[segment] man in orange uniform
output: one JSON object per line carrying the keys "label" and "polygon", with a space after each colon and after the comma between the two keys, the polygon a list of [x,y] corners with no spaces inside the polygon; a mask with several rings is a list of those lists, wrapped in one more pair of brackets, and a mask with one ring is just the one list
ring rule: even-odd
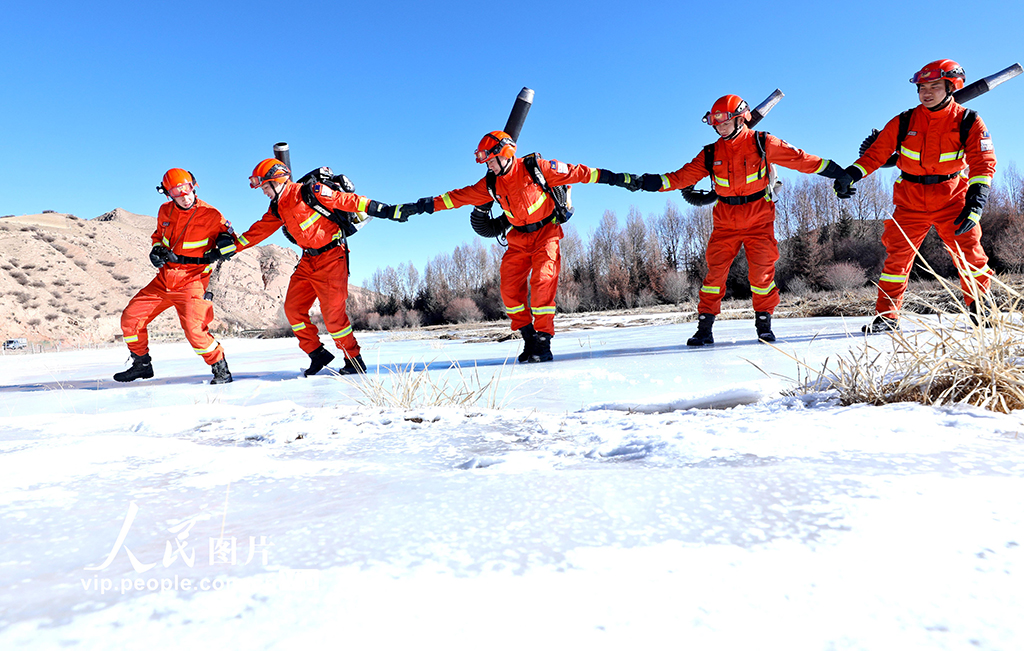
{"label": "man in orange uniform", "polygon": [[[440,196],[420,199],[416,203],[396,206],[400,216],[457,208],[465,205],[482,206],[496,200],[504,213],[495,235],[512,226],[507,236],[508,248],[503,256],[500,271],[502,299],[513,330],[519,330],[524,340],[524,350],[517,360],[530,363],[552,361],[550,342],[554,334],[555,299],[560,268],[560,241],[564,235],[560,225],[571,216],[571,211],[560,210],[550,189],[575,183],[603,183],[636,190],[635,179],[606,170],[542,159],[538,156],[515,158],[516,144],[506,132],[494,131],[483,136],[475,153],[476,161],[487,165],[489,174],[473,185],[448,192]],[[535,166],[550,190],[545,190],[527,167]]]}
{"label": "man in orange uniform", "polygon": [[778,290],[774,282],[775,264],[779,257],[774,231],[775,207],[772,194],[774,181],[771,165],[776,164],[805,173],[815,173],[831,178],[845,178],[848,174],[834,162],[811,155],[770,134],[751,131],[745,123],[752,117],[747,103],[736,95],[727,95],[717,100],[702,120],[715,129],[720,138],[677,171],[663,175],[645,174],[640,177],[640,189],[647,191],[665,191],[690,187],[708,175],[712,176],[714,192],[720,197],[713,209],[713,228],[705,253],[708,269],[699,294],[697,333],[686,342],[690,346],[701,346],[714,343],[712,327],[720,308],[730,267],[742,244],[747,258],[757,336],[762,341],[776,341],[771,326],[771,317],[779,302]]}
{"label": "man in orange uniform", "polygon": [[231,226],[215,208],[197,198],[195,177],[189,172],[179,168],[167,170],[157,190],[171,199],[159,208],[156,231],[152,235],[151,263],[159,269],[155,278],[130,300],[121,317],[121,329],[132,358],[132,367],[113,376],[116,381],[125,382],[154,377],[148,343],[148,324],[169,307],[175,307],[187,339],[195,351],[210,365],[213,376],[211,384],[230,383],[232,379],[222,347],[209,332],[208,326],[213,317],[213,304],[204,298],[213,261],[234,255],[235,243]]}
{"label": "man in orange uniform", "polygon": [[[879,282],[875,320],[861,329],[868,334],[898,329],[899,313],[916,251],[933,225],[950,251],[960,274],[961,286],[971,317],[977,324],[978,300],[985,301],[992,275],[981,242],[981,229],[978,223],[986,202],[997,163],[991,138],[982,119],[972,111],[964,108],[953,99],[953,91],[963,88],[965,79],[963,68],[952,60],[946,59],[927,64],[909,80],[917,86],[920,105],[889,121],[873,143],[847,171],[855,182],[877,170],[895,150],[901,174],[894,185],[893,200],[895,207],[892,219],[886,221],[882,239],[887,255]],[[851,195],[854,188],[837,180],[836,191],[842,198]],[[983,296],[974,296],[975,285]],[[901,130],[901,117],[907,127]]]}
{"label": "man in orange uniform", "polygon": [[[346,311],[349,273],[344,233],[341,226],[323,214],[336,210],[365,215],[396,219],[394,206],[388,206],[352,193],[333,190],[324,183],[311,182],[308,186],[290,181],[291,171],[275,158],[261,160],[250,177],[251,188],[260,188],[271,201],[269,210],[238,239],[240,250],[256,245],[284,226],[297,245],[303,249],[303,254],[290,280],[284,304],[285,315],[299,342],[300,348],[310,356],[311,364],[303,375],[315,375],[335,358],[321,343],[316,326],[310,321],[309,310],[318,298],[325,325],[336,346],[344,352],[345,364],[338,372],[342,374],[365,373],[365,366]],[[309,199],[319,207],[319,211],[309,204],[303,196],[304,188],[310,194]]]}

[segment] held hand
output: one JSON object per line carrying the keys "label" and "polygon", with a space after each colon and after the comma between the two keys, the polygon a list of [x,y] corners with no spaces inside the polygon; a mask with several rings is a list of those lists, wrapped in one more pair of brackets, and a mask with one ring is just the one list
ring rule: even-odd
{"label": "held hand", "polygon": [[638,183],[639,189],[648,192],[655,192],[660,191],[663,187],[663,183],[661,175],[645,173],[639,177]]}
{"label": "held hand", "polygon": [[603,169],[599,169],[599,175],[597,181],[599,183],[625,188],[632,192],[634,192],[640,189],[638,176],[627,173],[616,173]]}
{"label": "held hand", "polygon": [[852,165],[844,169],[840,169],[838,174],[835,178],[833,186],[837,196],[840,199],[847,199],[851,197],[856,193],[856,189],[853,184],[862,178],[863,175],[860,169],[854,165]]}

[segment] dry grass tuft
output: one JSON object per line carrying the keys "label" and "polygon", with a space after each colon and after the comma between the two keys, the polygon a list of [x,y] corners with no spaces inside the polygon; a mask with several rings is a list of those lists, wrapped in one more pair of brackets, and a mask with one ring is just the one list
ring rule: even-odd
{"label": "dry grass tuft", "polygon": [[511,375],[514,364],[503,364],[500,370],[484,382],[477,367],[468,372],[454,360],[448,368],[435,377],[431,373],[428,363],[420,370],[416,370],[416,362],[410,362],[406,365],[388,368],[388,376],[382,377],[379,370],[375,376],[338,376],[341,381],[357,389],[363,397],[355,402],[365,406],[407,409],[433,406],[456,407],[482,406],[492,409],[501,409],[512,401],[511,393],[516,387],[501,389]]}
{"label": "dry grass tuft", "polygon": [[[980,312],[976,320],[959,299],[960,287],[936,275],[944,296],[939,302],[916,297],[939,316],[938,320],[904,312],[901,320],[904,330],[864,337],[864,344],[816,370],[797,360],[805,376],[796,393],[833,390],[844,405],[864,403],[879,405],[897,402],[916,402],[932,406],[966,404],[1005,414],[1024,407],[1024,295],[994,278],[990,295],[1005,296],[1005,303],[1001,308],[979,300]],[[982,295],[976,283],[971,289],[975,296]],[[953,305],[952,315],[941,313]]]}

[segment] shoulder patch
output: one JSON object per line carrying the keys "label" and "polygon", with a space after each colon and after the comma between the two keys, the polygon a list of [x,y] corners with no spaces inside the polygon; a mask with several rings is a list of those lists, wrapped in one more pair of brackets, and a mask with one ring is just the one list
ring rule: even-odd
{"label": "shoulder patch", "polygon": [[793,150],[797,149],[795,147],[783,139],[779,139],[779,141],[781,145]]}
{"label": "shoulder patch", "polygon": [[551,160],[549,161],[551,169],[557,173],[564,174],[568,173],[568,168],[567,164],[561,162],[556,160]]}
{"label": "shoulder patch", "polygon": [[170,224],[169,220],[168,222],[163,222],[162,221],[161,226],[165,228],[169,226]]}
{"label": "shoulder patch", "polygon": [[327,186],[321,183],[315,183],[312,188],[314,193],[320,196],[325,197],[329,197],[333,196],[333,190]]}
{"label": "shoulder patch", "polygon": [[987,151],[994,151],[994,146],[991,138],[985,137],[980,140],[980,150],[984,152]]}
{"label": "shoulder patch", "polygon": [[917,132],[912,130],[910,131],[908,131],[907,135],[910,136],[916,136],[917,134]]}
{"label": "shoulder patch", "polygon": [[714,167],[715,166],[719,166],[723,164],[723,162],[719,160],[717,160],[713,162]]}

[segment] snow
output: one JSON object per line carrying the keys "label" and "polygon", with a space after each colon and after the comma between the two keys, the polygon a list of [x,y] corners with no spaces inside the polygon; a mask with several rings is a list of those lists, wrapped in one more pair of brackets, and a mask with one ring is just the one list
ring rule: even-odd
{"label": "snow", "polygon": [[436,639],[453,648],[487,648],[907,649],[1024,649],[1024,444],[1021,414],[999,415],[969,407],[839,406],[826,394],[787,395],[799,371],[792,356],[814,366],[865,341],[844,319],[779,319],[777,348],[756,343],[749,321],[719,321],[715,347],[686,348],[694,324],[599,328],[557,334],[552,364],[515,365],[519,344],[416,340],[383,333],[358,335],[373,379],[396,367],[428,368],[435,382],[499,378],[495,401],[507,406],[371,408],[352,379],[298,376],[307,359],[292,340],[224,340],[235,383],[210,387],[208,369],[185,342],[153,345],[155,379],[123,385],[109,379],[128,356],[122,348],[0,357],[0,574],[0,648],[398,648]]}

